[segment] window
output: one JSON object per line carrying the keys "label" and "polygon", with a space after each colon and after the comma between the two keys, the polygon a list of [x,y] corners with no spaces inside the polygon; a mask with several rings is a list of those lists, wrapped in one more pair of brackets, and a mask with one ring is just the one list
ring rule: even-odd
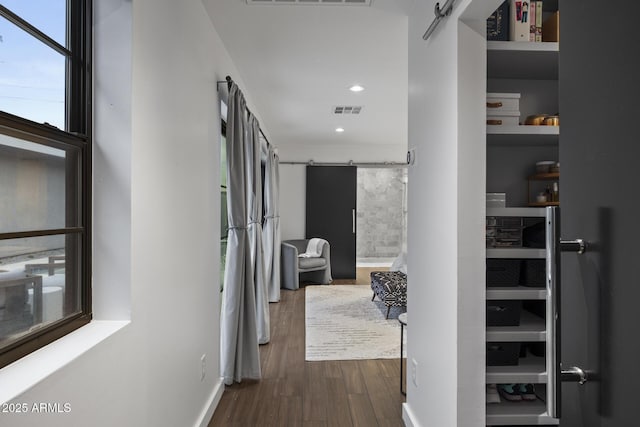
{"label": "window", "polygon": [[91,0],[0,0],[0,368],[89,322],[91,318],[90,272],[91,224],[91,67]]}

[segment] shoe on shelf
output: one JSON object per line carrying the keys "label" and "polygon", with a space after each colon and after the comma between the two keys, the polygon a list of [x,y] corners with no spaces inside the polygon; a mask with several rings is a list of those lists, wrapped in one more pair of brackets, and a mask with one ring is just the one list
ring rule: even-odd
{"label": "shoe on shelf", "polygon": [[537,397],[535,393],[535,389],[533,384],[519,384],[519,386],[518,390],[523,400],[528,401],[533,401],[537,399]]}
{"label": "shoe on shelf", "polygon": [[499,393],[501,397],[509,401],[521,401],[522,397],[519,391],[519,384],[498,384],[497,388]]}
{"label": "shoe on shelf", "polygon": [[498,393],[496,384],[487,384],[486,387],[486,403],[499,403],[501,402],[500,397]]}

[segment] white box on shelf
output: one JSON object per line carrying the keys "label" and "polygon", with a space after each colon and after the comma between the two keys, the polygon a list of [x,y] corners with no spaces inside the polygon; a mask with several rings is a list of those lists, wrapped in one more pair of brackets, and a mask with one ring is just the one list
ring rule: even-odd
{"label": "white box on shelf", "polygon": [[487,98],[486,102],[487,110],[487,114],[491,114],[492,112],[511,111],[519,111],[519,103],[521,95],[520,93],[487,93]]}
{"label": "white box on shelf", "polygon": [[520,113],[519,111],[509,111],[495,112],[487,112],[487,125],[500,126],[510,126],[510,127],[519,125]]}
{"label": "white box on shelf", "polygon": [[486,208],[504,208],[506,205],[506,193],[486,193]]}

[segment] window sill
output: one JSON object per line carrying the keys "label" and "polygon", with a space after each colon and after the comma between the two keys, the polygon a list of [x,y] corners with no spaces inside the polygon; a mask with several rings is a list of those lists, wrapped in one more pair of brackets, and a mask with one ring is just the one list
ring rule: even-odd
{"label": "window sill", "polygon": [[0,382],[3,386],[0,390],[0,403],[8,402],[31,388],[49,376],[67,365],[97,345],[128,325],[131,321],[93,321],[87,325],[67,335],[11,364],[0,370]]}

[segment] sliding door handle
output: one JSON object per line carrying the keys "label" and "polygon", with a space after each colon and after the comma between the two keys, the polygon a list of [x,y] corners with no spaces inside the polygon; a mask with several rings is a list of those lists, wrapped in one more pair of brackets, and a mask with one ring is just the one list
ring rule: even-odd
{"label": "sliding door handle", "polygon": [[589,371],[583,370],[582,368],[575,366],[566,369],[561,371],[561,380],[564,382],[577,382],[581,385],[585,384],[586,382],[590,380],[593,373]]}
{"label": "sliding door handle", "polygon": [[352,233],[355,234],[356,234],[356,209],[352,209]]}
{"label": "sliding door handle", "polygon": [[560,247],[561,251],[566,252],[575,252],[579,254],[584,254],[587,250],[587,242],[582,239],[575,239],[573,240],[560,240]]}

